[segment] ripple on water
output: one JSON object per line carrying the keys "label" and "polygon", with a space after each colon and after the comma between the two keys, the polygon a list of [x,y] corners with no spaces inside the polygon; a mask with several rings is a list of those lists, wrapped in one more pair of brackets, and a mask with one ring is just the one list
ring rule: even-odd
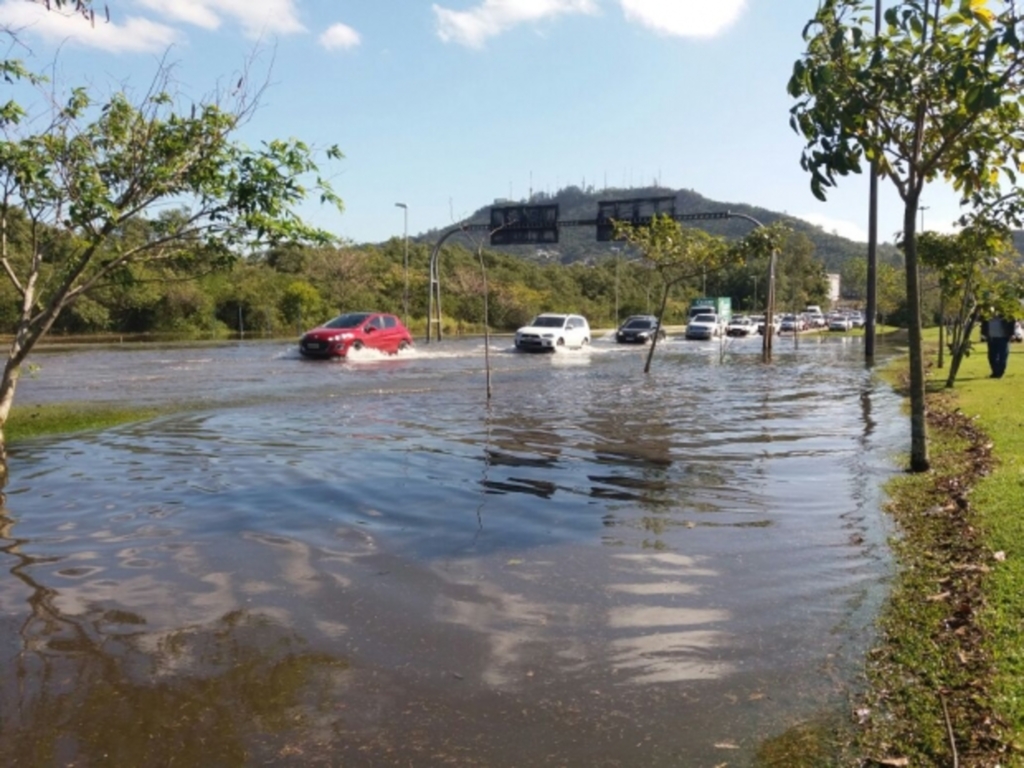
{"label": "ripple on water", "polygon": [[[96,750],[161,759],[147,750],[168,747],[148,723],[177,712],[176,755],[199,755],[200,744],[273,762],[292,749],[316,749],[357,765],[461,755],[488,766],[534,764],[542,753],[558,764],[718,764],[724,742],[739,762],[751,756],[757,741],[831,701],[844,659],[862,648],[888,563],[878,490],[903,439],[898,399],[873,383],[856,347],[835,339],[779,346],[771,366],[760,363],[760,344],[665,344],[645,377],[642,352],[597,337],[589,350],[525,356],[493,341],[491,403],[484,395],[483,347],[477,339],[422,345],[406,355],[322,364],[297,358],[293,344],[226,344],[203,348],[76,351],[43,357],[39,375],[18,394],[36,401],[110,397],[114,382],[129,381],[132,402],[192,401],[210,406],[90,435],[29,441],[12,452],[8,517],[1,517],[0,673],[13,675],[16,659],[35,686],[21,699],[0,694],[0,759],[15,765],[40,743],[57,743],[49,722],[66,723],[67,761],[99,760]],[[61,678],[82,681],[64,698],[50,688]],[[117,690],[124,707],[112,712],[102,690]],[[280,731],[253,728],[256,722],[281,723]],[[207,718],[182,716],[201,704]]]}

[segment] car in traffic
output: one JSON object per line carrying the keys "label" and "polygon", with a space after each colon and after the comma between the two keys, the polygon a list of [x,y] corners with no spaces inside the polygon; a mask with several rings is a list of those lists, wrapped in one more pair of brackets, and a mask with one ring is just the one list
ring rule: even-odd
{"label": "car in traffic", "polygon": [[792,314],[784,314],[781,319],[781,323],[779,327],[780,332],[789,332],[794,333],[806,330],[806,322],[800,315]]}
{"label": "car in traffic", "polygon": [[666,336],[665,331],[659,327],[658,319],[652,315],[639,315],[629,317],[621,324],[616,333],[615,337],[616,343],[646,344],[655,337],[659,340],[664,340]]}
{"label": "car in traffic", "polygon": [[685,338],[689,340],[709,340],[722,335],[722,325],[717,314],[709,313],[703,313],[696,315],[690,319],[686,327],[685,334]]}
{"label": "car in traffic", "polygon": [[823,329],[828,327],[828,321],[825,315],[819,311],[806,311],[800,315],[804,321],[804,329]]}
{"label": "car in traffic", "polygon": [[388,354],[396,354],[412,346],[413,342],[411,334],[401,321],[393,314],[374,312],[350,312],[338,316],[303,334],[299,342],[299,352],[306,357],[321,358],[346,357],[350,351],[357,351],[365,348],[372,349]]}
{"label": "car in traffic", "polygon": [[829,331],[837,331],[846,332],[852,329],[852,322],[849,316],[841,314],[835,314],[829,317],[828,326]]}
{"label": "car in traffic", "polygon": [[757,333],[757,324],[751,318],[744,316],[736,316],[727,324],[725,332],[729,337],[745,337]]}
{"label": "car in traffic", "polygon": [[588,321],[580,315],[570,314],[542,313],[533,318],[528,325],[517,330],[514,341],[516,349],[524,351],[553,351],[557,348],[580,348],[590,345],[591,335]]}
{"label": "car in traffic", "polygon": [[[764,336],[765,316],[763,315],[752,318],[756,328],[756,332],[760,335]],[[773,314],[772,320],[773,334],[778,334],[781,329],[781,316],[777,314]]]}

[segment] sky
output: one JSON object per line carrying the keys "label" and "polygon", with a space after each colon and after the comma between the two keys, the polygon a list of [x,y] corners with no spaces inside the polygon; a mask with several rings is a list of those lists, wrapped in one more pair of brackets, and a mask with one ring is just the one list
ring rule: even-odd
{"label": "sky", "polygon": [[[725,204],[746,203],[795,216],[857,241],[867,241],[868,176],[845,177],[824,203],[814,198],[799,160],[804,141],[790,129],[787,79],[803,50],[802,29],[818,7],[818,0],[261,0],[107,0],[98,4],[94,25],[76,15],[47,12],[39,0],[0,0],[0,26],[17,34],[8,54],[49,75],[58,88],[88,85],[100,94],[122,89],[144,94],[161,65],[170,67],[178,99],[199,101],[230,90],[243,74],[261,89],[258,109],[237,137],[250,146],[276,138],[298,138],[320,151],[337,144],[345,159],[320,165],[345,203],[344,213],[310,204],[300,211],[310,221],[353,243],[376,242],[448,226],[499,199],[518,200],[571,185],[600,189],[659,186],[688,189]],[[926,229],[950,231],[959,211],[954,193],[934,186],[923,194],[921,216]],[[902,204],[889,182],[881,182],[879,239],[891,242],[901,227]]]}

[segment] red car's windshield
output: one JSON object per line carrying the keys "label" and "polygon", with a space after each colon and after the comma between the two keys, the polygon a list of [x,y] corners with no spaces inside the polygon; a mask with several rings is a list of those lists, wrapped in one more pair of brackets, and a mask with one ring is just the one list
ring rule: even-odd
{"label": "red car's windshield", "polygon": [[370,313],[349,313],[337,317],[325,323],[323,327],[333,329],[346,329],[358,327],[370,316]]}

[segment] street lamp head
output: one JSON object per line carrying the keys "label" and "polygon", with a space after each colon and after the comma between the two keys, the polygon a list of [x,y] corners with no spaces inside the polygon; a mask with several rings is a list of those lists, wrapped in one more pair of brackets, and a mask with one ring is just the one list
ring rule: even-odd
{"label": "street lamp head", "polygon": [[405,209],[407,208],[407,205],[404,203],[395,203],[395,206],[398,207]]}

